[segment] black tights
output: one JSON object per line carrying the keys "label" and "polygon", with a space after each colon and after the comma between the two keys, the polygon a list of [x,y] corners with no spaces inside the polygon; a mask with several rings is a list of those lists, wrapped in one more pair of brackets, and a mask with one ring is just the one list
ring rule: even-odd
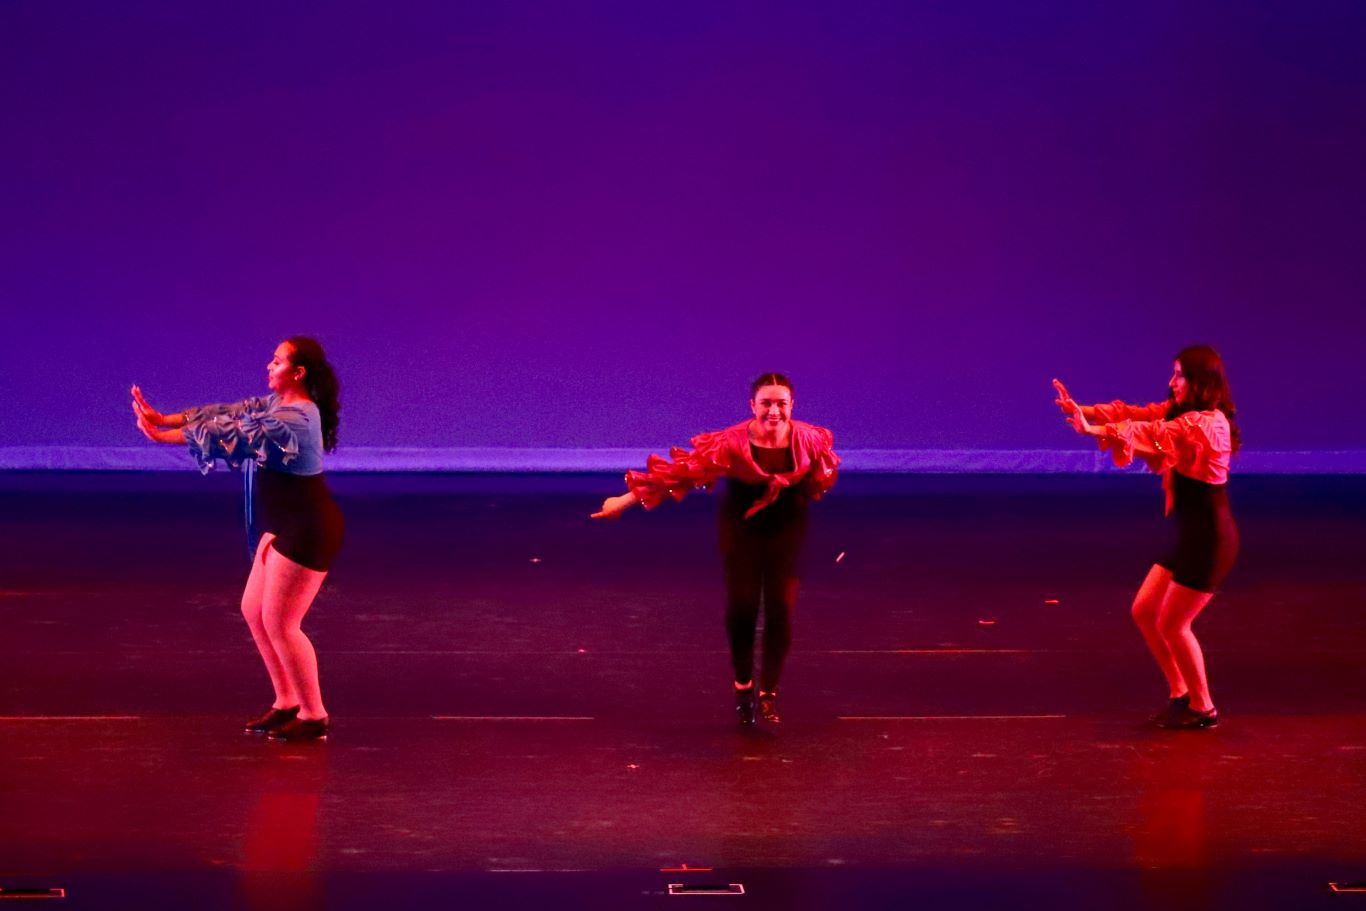
{"label": "black tights", "polygon": [[791,639],[791,621],[799,584],[797,564],[805,531],[804,522],[795,522],[775,534],[757,534],[737,523],[723,523],[721,535],[727,590],[726,626],[730,642],[735,679],[739,684],[753,680],[754,654],[757,622],[762,601],[764,614],[763,657],[759,685],[763,692],[776,692]]}

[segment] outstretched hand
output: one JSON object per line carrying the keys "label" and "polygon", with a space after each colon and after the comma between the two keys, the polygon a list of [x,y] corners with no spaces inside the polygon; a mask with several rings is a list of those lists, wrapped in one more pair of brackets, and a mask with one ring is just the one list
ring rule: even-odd
{"label": "outstretched hand", "polygon": [[131,388],[133,409],[140,419],[144,419],[150,424],[157,427],[166,426],[169,422],[165,416],[150,405],[146,400],[139,386],[133,384]]}
{"label": "outstretched hand", "polygon": [[1093,426],[1086,420],[1081,406],[1072,399],[1065,386],[1059,379],[1053,379],[1052,384],[1058,396],[1055,402],[1060,408],[1069,425],[1077,432],[1081,434],[1087,434],[1091,432]]}
{"label": "outstretched hand", "polygon": [[1069,415],[1075,403],[1065,386],[1060,380],[1055,378],[1052,382],[1053,387],[1058,396],[1055,400],[1055,404],[1059,405],[1064,415]]}
{"label": "outstretched hand", "polygon": [[1073,401],[1069,403],[1072,411],[1067,416],[1067,421],[1078,434],[1090,434],[1094,428],[1087,420],[1084,415],[1080,405]]}
{"label": "outstretched hand", "polygon": [[161,443],[179,442],[173,438],[177,431],[157,427],[143,414],[138,412],[136,422],[139,429],[150,441]]}
{"label": "outstretched hand", "polygon": [[599,511],[589,515],[594,519],[609,519],[614,520],[620,518],[623,513],[637,502],[635,495],[629,492],[605,499]]}

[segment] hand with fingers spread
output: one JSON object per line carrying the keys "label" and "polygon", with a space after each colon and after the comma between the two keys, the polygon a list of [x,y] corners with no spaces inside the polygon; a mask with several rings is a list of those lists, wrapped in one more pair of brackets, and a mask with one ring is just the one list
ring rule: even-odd
{"label": "hand with fingers spread", "polygon": [[620,495],[606,498],[598,512],[591,514],[590,518],[597,519],[618,519],[628,509],[635,505],[638,501],[635,495],[629,492]]}

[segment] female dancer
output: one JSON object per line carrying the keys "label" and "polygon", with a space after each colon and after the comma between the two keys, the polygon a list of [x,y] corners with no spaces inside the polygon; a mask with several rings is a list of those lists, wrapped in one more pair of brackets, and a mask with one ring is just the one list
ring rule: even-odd
{"label": "female dancer", "polygon": [[342,542],[343,519],[324,481],[322,454],[336,449],[339,403],[339,384],[319,342],[296,336],[279,344],[268,366],[269,395],[236,403],[204,406],[168,415],[151,408],[137,386],[131,387],[138,428],[156,443],[187,444],[205,474],[219,457],[235,469],[251,458],[260,466],[258,489],[265,526],[243,594],[241,608],[276,693],[272,709],[246,724],[245,731],[284,740],[321,740],[327,737],[330,720],[322,702],[315,650],[300,626]]}
{"label": "female dancer", "polygon": [[776,700],[783,663],[791,642],[791,618],[799,582],[799,560],[806,533],[808,502],[819,498],[834,485],[840,460],[833,450],[833,436],[829,430],[792,419],[793,389],[791,381],[780,373],[765,373],[752,383],[750,406],[754,418],[721,431],[701,434],[691,440],[692,450],[671,449],[671,461],[651,454],[645,470],[626,473],[627,493],[607,498],[593,518],[616,518],[638,503],[651,510],[668,496],[681,501],[690,488],[710,486],[724,476],[728,481],[720,512],[720,541],[727,587],[726,625],[732,654],[737,712],[742,727],[757,723],[753,669],[757,620],[762,599],[765,618],[762,667],[759,680],[758,711],[767,722],[779,723]]}
{"label": "female dancer", "polygon": [[1080,433],[1097,437],[1102,451],[1108,451],[1121,468],[1139,455],[1152,471],[1163,474],[1167,514],[1174,524],[1174,541],[1165,555],[1152,566],[1132,604],[1132,616],[1169,684],[1170,706],[1153,720],[1165,727],[1181,729],[1209,728],[1218,724],[1219,716],[1210,695],[1202,651],[1191,627],[1235,562],[1239,544],[1238,532],[1231,514],[1226,489],[1230,460],[1240,443],[1234,405],[1222,361],[1212,348],[1196,345],[1176,355],[1168,402],[1137,406],[1119,402],[1089,406],[1077,405],[1061,382],[1054,380],[1058,403],[1071,425]]}

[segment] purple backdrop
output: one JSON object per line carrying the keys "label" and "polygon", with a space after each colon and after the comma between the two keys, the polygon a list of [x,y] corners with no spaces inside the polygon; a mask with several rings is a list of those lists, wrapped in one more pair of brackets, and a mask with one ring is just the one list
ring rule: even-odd
{"label": "purple backdrop", "polygon": [[1052,407],[1048,379],[1061,374],[1081,399],[1160,397],[1178,346],[1208,340],[1225,352],[1251,450],[1366,450],[1366,425],[1350,410],[1364,383],[1362,213],[1366,211],[1366,4],[817,3],[62,4],[12,1],[0,6],[0,287],[6,315],[0,360],[7,405],[0,413],[0,446],[138,446],[125,388],[136,380],[165,408],[262,392],[266,359],[280,336],[305,331],[324,340],[344,380],[343,446],[656,448],[743,417],[749,377],[776,368],[797,380],[798,416],[832,426],[843,449],[1077,449]]}

